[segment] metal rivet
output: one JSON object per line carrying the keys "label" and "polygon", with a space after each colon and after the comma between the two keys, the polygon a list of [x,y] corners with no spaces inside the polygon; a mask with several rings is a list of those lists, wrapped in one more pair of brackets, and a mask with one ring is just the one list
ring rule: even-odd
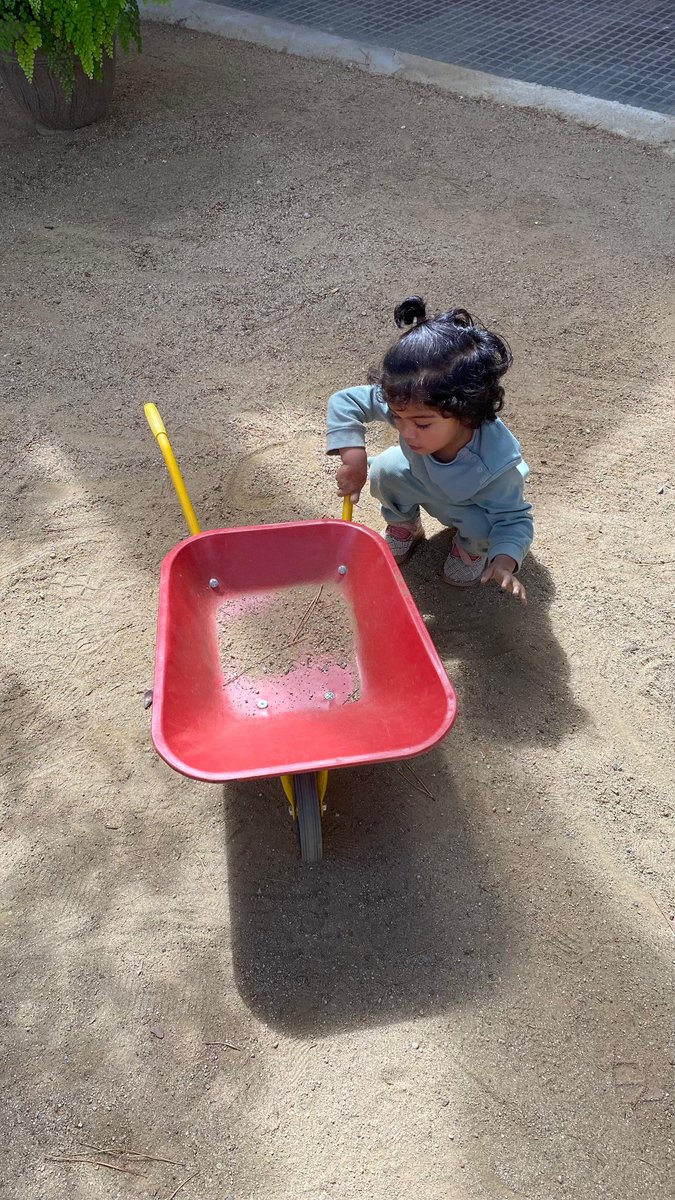
{"label": "metal rivet", "polygon": [[346,575],[348,570],[347,566],[345,565],[340,565],[338,568],[338,573],[341,575]]}
{"label": "metal rivet", "polygon": [[219,583],[218,579],[214,577],[209,580],[209,584],[210,588],[214,589],[218,589]]}
{"label": "metal rivet", "polygon": [[328,691],[324,693],[324,698],[327,700],[334,700],[335,698],[335,693],[332,691]]}
{"label": "metal rivet", "polygon": [[259,700],[257,703],[258,708],[261,709],[267,709],[268,707],[268,702],[265,700]]}

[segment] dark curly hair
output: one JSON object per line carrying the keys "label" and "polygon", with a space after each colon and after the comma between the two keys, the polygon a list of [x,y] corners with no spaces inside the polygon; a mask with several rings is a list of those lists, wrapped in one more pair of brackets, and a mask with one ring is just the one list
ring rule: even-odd
{"label": "dark curly hair", "polygon": [[386,353],[381,369],[370,371],[369,381],[380,385],[386,401],[397,407],[404,407],[408,404],[421,404],[456,418],[471,428],[477,428],[485,421],[494,421],[504,402],[504,390],[499,381],[512,363],[511,351],[503,338],[486,329],[461,307],[428,318],[426,306],[421,297],[413,296],[406,299],[395,308],[394,319],[399,328],[410,326]]}

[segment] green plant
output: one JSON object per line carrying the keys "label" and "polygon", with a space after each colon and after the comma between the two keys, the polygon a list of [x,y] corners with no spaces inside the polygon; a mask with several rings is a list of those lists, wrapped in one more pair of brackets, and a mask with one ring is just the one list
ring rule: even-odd
{"label": "green plant", "polygon": [[112,58],[116,36],[125,52],[133,41],[141,49],[140,18],[138,0],[0,0],[0,52],[14,53],[28,80],[32,80],[36,50],[42,50],[50,67],[68,96],[72,91],[75,67],[78,61],[88,78],[101,78],[104,54]]}

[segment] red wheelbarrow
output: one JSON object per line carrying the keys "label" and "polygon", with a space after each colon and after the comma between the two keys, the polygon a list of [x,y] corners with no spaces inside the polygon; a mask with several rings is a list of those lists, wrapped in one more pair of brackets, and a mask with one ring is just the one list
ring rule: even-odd
{"label": "red wheelbarrow", "polygon": [[351,503],[346,501],[342,520],[326,519],[201,532],[156,406],[145,405],[146,415],[166,460],[192,535],[169,552],[161,569],[151,737],[160,756],[176,770],[192,778],[213,782],[280,776],[298,831],[302,860],[315,863],[322,855],[321,820],[331,768],[403,759],[423,753],[439,742],[454,722],[457,707],[455,694],[414,602],[383,539],[367,527],[351,523]]}

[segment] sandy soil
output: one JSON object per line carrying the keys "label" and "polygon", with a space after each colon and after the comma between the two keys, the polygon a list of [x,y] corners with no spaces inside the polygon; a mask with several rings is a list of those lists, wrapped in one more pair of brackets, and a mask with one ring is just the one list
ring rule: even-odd
{"label": "sandy soil", "polygon": [[[180,1200],[354,1200],[503,1198],[665,1199],[671,1167],[673,910],[668,869],[673,827],[673,263],[672,162],[651,150],[555,120],[171,29],[148,29],[145,55],[122,64],[111,119],[69,140],[39,137],[0,99],[2,458],[2,818],[3,1196],[10,1200],[168,1197],[185,1178]],[[414,289],[436,304],[464,304],[511,338],[515,355],[507,415],[531,462],[538,542],[523,572],[531,602],[525,611],[493,590],[452,594],[434,578],[448,547],[441,533],[413,558],[406,576],[461,697],[461,719],[443,745],[408,769],[387,765],[333,775],[323,865],[302,870],[278,783],[209,787],[174,775],[153,753],[142,695],[152,679],[159,560],[185,532],[163,466],[143,420],[142,401],[159,402],[204,526],[336,513],[331,464],[322,457],[324,399],[333,388],[359,381],[390,339],[393,303]],[[87,1153],[83,1145],[134,1149],[175,1163],[135,1159],[134,1174],[45,1160],[46,1155]],[[361,519],[378,525],[369,501]]]}

